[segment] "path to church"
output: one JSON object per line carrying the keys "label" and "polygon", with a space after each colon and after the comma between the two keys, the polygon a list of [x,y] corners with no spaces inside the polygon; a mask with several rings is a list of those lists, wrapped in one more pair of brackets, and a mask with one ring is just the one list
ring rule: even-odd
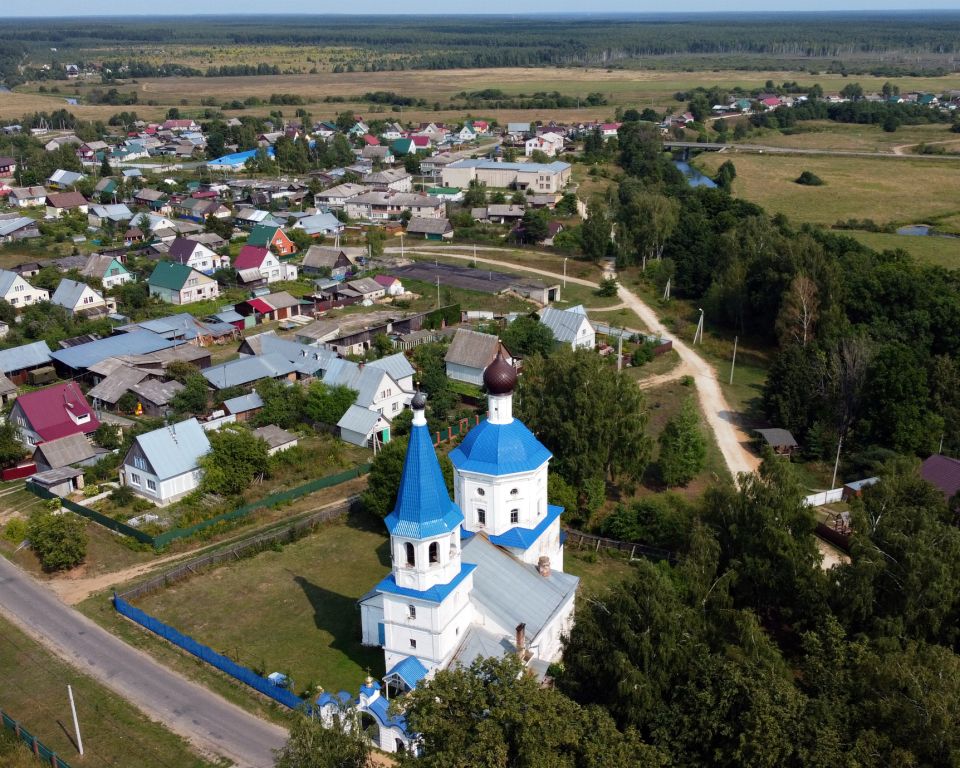
{"label": "path to church", "polygon": [[[741,473],[753,473],[759,465],[759,459],[748,449],[749,437],[738,424],[737,414],[731,409],[722,392],[715,369],[686,344],[666,332],[655,312],[627,288],[620,286],[617,291],[622,303],[635,312],[650,330],[670,339],[681,360],[681,368],[668,374],[672,376],[692,375],[696,383],[699,401],[728,469],[735,478]],[[406,248],[406,253],[431,256],[437,254],[466,261],[476,261],[549,277],[559,281],[564,279],[563,274],[521,265],[514,262],[473,256],[473,246],[417,246],[416,250]],[[599,285],[593,281],[567,276],[566,281],[595,288]],[[509,253],[508,249],[486,248],[484,252],[499,251]],[[388,253],[398,254],[399,248],[387,248]],[[469,255],[455,251],[470,251]]]}

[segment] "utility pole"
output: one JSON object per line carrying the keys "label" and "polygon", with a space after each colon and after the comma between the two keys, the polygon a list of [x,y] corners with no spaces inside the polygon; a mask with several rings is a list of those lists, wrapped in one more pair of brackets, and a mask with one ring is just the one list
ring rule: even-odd
{"label": "utility pole", "polygon": [[477,265],[477,261],[476,244],[474,244],[473,247],[473,265],[476,270]]}
{"label": "utility pole", "polygon": [[668,301],[670,300],[671,279],[669,278],[667,279],[663,295],[663,300]]}
{"label": "utility pole", "polygon": [[436,276],[437,296],[437,308],[439,309],[441,305],[440,300],[440,279],[439,274]]}
{"label": "utility pole", "polygon": [[399,236],[400,237],[401,253],[401,259],[404,259],[404,234],[402,231]]}
{"label": "utility pole", "polygon": [[74,727],[76,735],[78,751],[81,757],[84,755],[83,745],[79,725],[75,704],[72,692],[72,687],[68,684],[68,695],[71,708]]}
{"label": "utility pole", "polygon": [[735,341],[733,351],[729,383],[732,385],[735,365],[736,354],[737,350],[738,338],[739,337],[735,336]]}
{"label": "utility pole", "polygon": [[843,439],[843,436],[841,435],[838,442],[838,446],[836,456],[835,463],[831,485],[831,489],[836,488],[836,480],[838,469],[839,461]]}
{"label": "utility pole", "polygon": [[622,355],[623,337],[624,329],[622,329],[618,335],[617,365],[618,372],[622,370]]}
{"label": "utility pole", "polygon": [[567,257],[564,257],[563,264],[563,288],[565,289],[567,286],[566,278],[567,262]]}
{"label": "utility pole", "polygon": [[702,340],[704,319],[704,312],[702,308],[699,308],[700,315],[693,342],[695,346],[698,342],[702,344]]}

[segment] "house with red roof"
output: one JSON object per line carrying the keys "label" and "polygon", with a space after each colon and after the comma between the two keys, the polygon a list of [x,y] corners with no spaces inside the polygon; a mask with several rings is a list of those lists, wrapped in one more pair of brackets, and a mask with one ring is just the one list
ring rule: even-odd
{"label": "house with red roof", "polygon": [[768,97],[763,99],[759,102],[768,110],[775,109],[782,105],[781,99],[778,97]]}
{"label": "house with red roof", "polygon": [[417,149],[429,149],[431,146],[431,137],[427,135],[410,135],[409,138],[412,142],[414,147]]}
{"label": "house with red roof", "polygon": [[14,404],[10,418],[19,430],[21,442],[28,448],[47,442],[75,434],[90,435],[101,425],[75,380],[38,390],[20,395]]}
{"label": "house with red roof", "polygon": [[283,280],[297,280],[297,269],[295,265],[283,263],[266,247],[247,244],[242,247],[233,265],[237,271],[241,283],[245,285],[256,285],[264,282],[271,283]]}
{"label": "house with red roof", "polygon": [[369,134],[365,134],[362,138],[363,143],[367,146],[379,146],[380,142],[378,138],[374,136]]}

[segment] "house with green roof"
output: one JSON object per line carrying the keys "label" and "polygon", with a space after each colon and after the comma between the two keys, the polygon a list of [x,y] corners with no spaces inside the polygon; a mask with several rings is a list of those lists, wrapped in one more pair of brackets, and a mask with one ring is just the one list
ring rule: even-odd
{"label": "house with green roof", "polygon": [[186,265],[162,261],[156,266],[148,281],[149,293],[165,302],[180,305],[216,298],[219,294],[219,287],[216,280]]}
{"label": "house with green roof", "polygon": [[392,152],[395,156],[399,156],[416,153],[416,148],[412,139],[408,138],[402,138],[394,141],[390,146]]}
{"label": "house with green roof", "polygon": [[257,225],[251,231],[246,244],[255,247],[267,248],[279,256],[293,255],[296,251],[296,246],[293,242],[285,233],[282,228],[274,225]]}

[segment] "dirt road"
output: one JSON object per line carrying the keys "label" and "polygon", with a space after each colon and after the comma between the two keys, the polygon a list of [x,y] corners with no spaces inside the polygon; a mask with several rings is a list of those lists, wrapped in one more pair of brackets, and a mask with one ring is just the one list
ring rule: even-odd
{"label": "dirt road", "polygon": [[[715,370],[689,346],[666,332],[655,312],[630,290],[620,285],[618,292],[622,304],[635,312],[649,329],[671,339],[681,361],[680,373],[673,372],[665,375],[664,383],[684,375],[694,376],[699,401],[709,427],[714,434],[722,455],[731,475],[735,478],[741,473],[753,473],[759,465],[759,460],[748,447],[749,437],[739,425],[737,414],[731,409],[724,396]],[[415,250],[407,249],[408,254],[430,256],[438,254],[451,258],[500,266],[562,280],[563,274],[522,265],[512,261],[473,256],[471,246],[420,246]],[[597,282],[568,276],[565,280],[580,285],[597,287]],[[485,248],[486,252],[497,251],[510,252],[505,249]],[[455,252],[459,250],[470,251],[469,255]],[[399,249],[386,249],[392,253],[399,253]]]}

